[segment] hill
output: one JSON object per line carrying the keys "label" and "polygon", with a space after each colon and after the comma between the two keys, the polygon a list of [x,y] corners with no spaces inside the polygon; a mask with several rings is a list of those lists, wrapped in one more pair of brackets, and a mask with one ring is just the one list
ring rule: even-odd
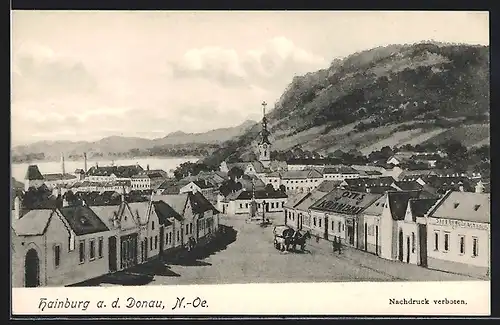
{"label": "hill", "polygon": [[210,153],[223,142],[243,134],[247,129],[257,122],[248,120],[243,123],[234,127],[217,129],[202,133],[185,133],[181,131],[171,133],[161,138],[153,139],[149,139],[134,137],[110,136],[94,142],[81,141],[77,142],[65,141],[42,141],[23,146],[17,146],[12,148],[13,161],[46,160],[50,160],[59,159],[62,151],[68,159],[81,159],[84,152],[87,152],[89,158],[106,156],[145,155],[171,155],[176,156],[199,155],[205,155]]}
{"label": "hill", "polygon": [[[267,116],[274,150],[283,151],[299,146],[304,150],[314,150],[324,154],[340,149],[349,150],[354,148],[366,153],[388,146],[429,142],[438,142],[450,138],[462,141],[464,145],[471,146],[489,142],[489,46],[482,46],[423,42],[418,44],[390,45],[353,54],[341,60],[334,60],[328,68],[295,77]],[[260,126],[256,125],[239,138],[228,141],[210,157],[204,161],[209,164],[216,164],[225,159],[237,159],[253,150]]]}

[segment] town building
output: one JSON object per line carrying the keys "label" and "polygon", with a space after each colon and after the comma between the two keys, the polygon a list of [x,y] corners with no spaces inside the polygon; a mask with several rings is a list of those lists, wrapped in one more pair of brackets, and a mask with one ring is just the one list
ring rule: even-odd
{"label": "town building", "polygon": [[130,184],[131,190],[156,190],[165,180],[165,174],[159,171],[155,170],[147,170],[138,173],[138,174],[131,176],[130,180]]}
{"label": "town building", "polygon": [[474,193],[449,191],[428,214],[426,219],[427,237],[427,264],[429,268],[478,276],[484,276],[489,275],[490,267],[490,256],[491,252],[490,245],[491,240],[490,231],[490,209],[491,205],[489,193]]}
{"label": "town building", "polygon": [[291,200],[285,204],[285,224],[295,229],[300,230],[312,230],[312,233],[318,236],[322,236],[322,234],[319,234],[316,228],[312,222],[310,208],[312,205],[329,193],[321,190],[317,188],[311,192],[303,193],[297,195]]}
{"label": "town building", "polygon": [[192,181],[188,184],[180,188],[180,193],[184,193],[193,192],[193,193],[198,192],[202,193],[205,197],[215,197],[217,189],[216,186],[205,180],[195,180],[193,181]]}
{"label": "town building", "polygon": [[357,247],[359,238],[363,234],[360,234],[359,217],[365,209],[378,199],[382,195],[368,193],[358,192],[339,188],[332,191],[316,202],[310,208],[311,219],[310,227],[314,235],[331,241],[340,239],[342,243],[350,246]]}
{"label": "town building", "polygon": [[126,180],[131,181],[132,176],[136,175],[145,170],[138,164],[134,165],[120,166],[99,166],[96,162],[96,165],[90,168],[87,172],[85,180],[92,182],[109,182],[119,180]]}
{"label": "town building", "polygon": [[18,198],[13,212],[12,225],[12,265],[13,287],[61,286],[81,282],[108,272],[107,239],[110,234],[110,230],[88,206],[65,206],[54,209],[40,209],[24,211]]}
{"label": "town building", "polygon": [[361,173],[352,167],[340,165],[338,166],[327,166],[320,170],[323,175],[323,179],[328,180],[339,180],[359,178]]}
{"label": "town building", "polygon": [[318,186],[323,180],[323,176],[320,172],[315,169],[308,170],[291,170],[284,172],[282,177],[281,184],[285,186],[287,193],[307,192],[311,191]]}
{"label": "town building", "polygon": [[38,188],[44,185],[45,181],[43,176],[39,170],[38,166],[36,165],[29,165],[27,171],[24,184],[25,186],[25,191],[29,191],[27,190],[32,187],[34,188]]}
{"label": "town building", "polygon": [[224,214],[232,215],[241,214],[246,214],[250,213],[250,207],[253,200],[257,203],[258,212],[262,211],[269,212],[282,212],[285,204],[288,198],[287,194],[280,191],[257,190],[253,191],[243,190],[228,194],[225,198],[222,194],[218,196],[217,209]]}
{"label": "town building", "polygon": [[400,252],[402,250],[403,262],[427,267],[427,245],[428,244],[426,227],[425,222],[426,215],[429,210],[436,205],[439,199],[435,198],[427,199],[422,199],[409,199],[404,220],[398,221],[399,227],[398,233],[402,235],[403,240],[400,240]]}

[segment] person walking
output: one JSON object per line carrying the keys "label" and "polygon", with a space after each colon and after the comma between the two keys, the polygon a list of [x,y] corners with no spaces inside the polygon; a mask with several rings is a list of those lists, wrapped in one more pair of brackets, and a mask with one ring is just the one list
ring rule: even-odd
{"label": "person walking", "polygon": [[338,239],[338,244],[337,242],[338,248],[338,252],[340,256],[342,253],[342,245],[340,237]]}

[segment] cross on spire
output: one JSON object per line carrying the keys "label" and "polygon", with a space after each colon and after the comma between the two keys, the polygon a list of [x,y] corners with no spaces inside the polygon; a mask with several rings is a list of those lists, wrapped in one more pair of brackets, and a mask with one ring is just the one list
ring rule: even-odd
{"label": "cross on spire", "polygon": [[262,103],[263,109],[263,116],[265,116],[265,111],[267,104],[264,100]]}

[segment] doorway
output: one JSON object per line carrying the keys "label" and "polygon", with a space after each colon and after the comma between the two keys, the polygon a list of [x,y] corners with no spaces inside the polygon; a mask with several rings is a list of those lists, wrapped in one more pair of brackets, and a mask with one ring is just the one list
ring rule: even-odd
{"label": "doorway", "polygon": [[375,246],[376,254],[378,257],[379,253],[379,248],[378,250],[379,244],[379,229],[377,224],[375,227],[375,242],[376,240]]}
{"label": "doorway", "polygon": [[398,239],[399,246],[398,257],[399,261],[403,262],[403,233],[401,229],[399,232],[399,241]]}
{"label": "doorway", "polygon": [[407,236],[407,244],[406,261],[408,264],[410,261],[410,238],[411,237]]}
{"label": "doorway", "polygon": [[162,254],[164,249],[164,228],[162,225],[160,228],[159,245],[160,243],[159,248],[159,253]]}
{"label": "doorway", "polygon": [[419,230],[418,229],[419,236],[419,242],[420,262],[420,266],[427,267],[427,234],[426,225],[422,224],[418,224]]}
{"label": "doorway", "polygon": [[352,246],[354,246],[354,229],[352,225],[348,225],[347,227],[347,231],[348,243]]}
{"label": "doorway", "polygon": [[367,251],[367,223],[365,223],[364,226],[364,250]]}
{"label": "doorway", "polygon": [[265,203],[264,201],[265,208],[265,212],[269,212],[269,203]]}
{"label": "doorway", "polygon": [[117,254],[116,237],[113,236],[108,238],[108,250],[109,270],[111,272],[115,272],[117,269]]}
{"label": "doorway", "polygon": [[328,240],[328,226],[329,224],[328,219],[329,221],[328,216],[325,216],[324,225],[324,239],[327,240]]}
{"label": "doorway", "polygon": [[38,254],[36,250],[32,248],[33,249],[29,249],[25,257],[25,287],[36,287],[40,286],[40,278],[39,274],[40,270],[39,259]]}

